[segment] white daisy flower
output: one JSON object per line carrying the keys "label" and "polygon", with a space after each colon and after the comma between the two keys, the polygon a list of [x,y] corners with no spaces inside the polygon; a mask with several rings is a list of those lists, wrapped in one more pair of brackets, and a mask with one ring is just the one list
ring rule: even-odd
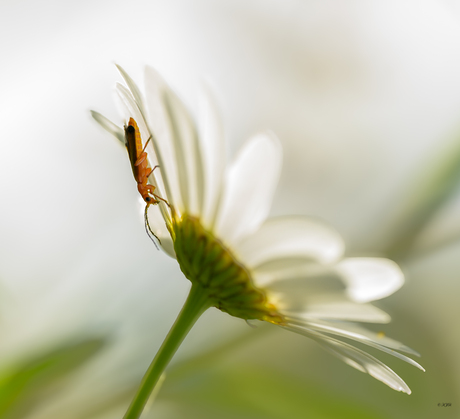
{"label": "white daisy flower", "polygon": [[[124,145],[130,134],[138,130],[147,154],[149,171],[159,165],[148,177],[148,184],[155,186],[147,194],[146,222],[150,231],[158,238],[160,247],[178,262],[183,273],[192,283],[191,294],[182,313],[187,312],[190,324],[181,323],[180,315],[165,344],[176,326],[184,329],[184,337],[195,321],[208,307],[215,307],[241,319],[266,321],[313,339],[351,366],[369,374],[396,390],[410,394],[410,389],[402,379],[387,366],[362,350],[351,345],[348,341],[361,343],[393,355],[423,370],[419,364],[397,351],[418,355],[415,351],[397,341],[381,336],[351,322],[388,323],[390,316],[369,302],[391,295],[403,285],[404,277],[396,263],[384,258],[343,258],[344,244],[339,234],[329,227],[315,220],[299,216],[268,218],[282,163],[282,148],[277,138],[270,132],[259,133],[246,142],[232,163],[227,168],[224,152],[223,129],[209,93],[202,95],[199,134],[186,108],[154,69],[147,67],[145,77],[146,96],[144,100],[136,85],[123,69],[118,68],[127,86],[118,83],[116,90],[125,110],[126,128],[118,127],[97,112],[92,112],[94,118]],[[152,389],[156,381],[152,378]]]}

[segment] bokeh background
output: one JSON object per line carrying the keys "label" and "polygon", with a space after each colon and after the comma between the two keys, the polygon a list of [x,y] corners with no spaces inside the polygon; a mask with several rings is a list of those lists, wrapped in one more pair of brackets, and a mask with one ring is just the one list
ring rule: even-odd
{"label": "bokeh background", "polygon": [[410,396],[395,391],[340,362],[308,340],[269,326],[250,327],[244,322],[212,309],[199,321],[174,359],[155,401],[144,417],[249,419],[332,418],[460,418],[459,304],[460,238],[460,62],[460,2],[452,0],[282,0],[179,0],[89,1],[71,2],[18,0],[0,2],[0,142],[0,417],[8,419],[98,419],[121,418],[139,381],[185,299],[189,285],[174,261],[155,249],[143,230],[142,209],[125,151],[90,119],[91,108],[122,124],[112,100],[114,82],[120,80],[113,63],[121,64],[141,85],[144,64],[156,67],[197,115],[197,95],[203,82],[212,85],[223,117],[229,160],[248,136],[266,127],[277,133],[284,147],[284,168],[271,214],[303,214],[322,219],[340,231],[347,244],[347,255],[391,256],[401,265],[408,279],[403,289],[377,304],[392,315],[393,323],[376,328],[421,352],[425,374],[395,359],[375,353],[406,380],[413,392]]}

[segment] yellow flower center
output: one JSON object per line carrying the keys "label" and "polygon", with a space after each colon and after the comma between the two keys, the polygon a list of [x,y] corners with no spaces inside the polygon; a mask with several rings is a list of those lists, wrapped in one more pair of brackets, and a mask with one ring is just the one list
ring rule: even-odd
{"label": "yellow flower center", "polygon": [[233,316],[248,320],[253,319],[262,320],[277,324],[284,323],[283,316],[279,313],[274,305],[270,303],[265,292],[261,289],[255,286],[249,271],[240,263],[236,259],[229,249],[211,233],[203,228],[198,218],[184,214],[181,218],[173,217],[172,230],[172,235],[174,239],[174,247],[180,267],[185,276],[195,285],[199,285],[207,294],[213,306]]}

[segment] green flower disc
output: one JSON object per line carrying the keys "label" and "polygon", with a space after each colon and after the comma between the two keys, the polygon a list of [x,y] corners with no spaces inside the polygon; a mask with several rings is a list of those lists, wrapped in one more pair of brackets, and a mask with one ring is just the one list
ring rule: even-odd
{"label": "green flower disc", "polygon": [[198,218],[184,214],[181,218],[173,216],[172,231],[175,253],[181,269],[184,274],[193,284],[201,287],[211,301],[211,305],[233,316],[248,320],[253,319],[262,320],[277,324],[283,323],[283,317],[268,300],[266,293],[255,285],[248,270],[240,263],[236,259],[227,247],[211,233],[203,228]]}

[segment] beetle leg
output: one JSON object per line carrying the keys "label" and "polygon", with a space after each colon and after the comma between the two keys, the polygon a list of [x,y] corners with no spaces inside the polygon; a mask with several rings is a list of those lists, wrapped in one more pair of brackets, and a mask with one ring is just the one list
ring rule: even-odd
{"label": "beetle leg", "polygon": [[159,168],[159,165],[156,165],[152,170],[151,168],[146,177],[148,178],[154,171],[158,166]]}
{"label": "beetle leg", "polygon": [[135,166],[139,166],[141,164],[145,161],[147,157],[147,153],[143,152],[136,161],[135,164]]}
{"label": "beetle leg", "polygon": [[150,136],[146,142],[144,148],[143,147],[143,152],[145,152],[145,150],[148,144],[152,137],[151,134]]}

